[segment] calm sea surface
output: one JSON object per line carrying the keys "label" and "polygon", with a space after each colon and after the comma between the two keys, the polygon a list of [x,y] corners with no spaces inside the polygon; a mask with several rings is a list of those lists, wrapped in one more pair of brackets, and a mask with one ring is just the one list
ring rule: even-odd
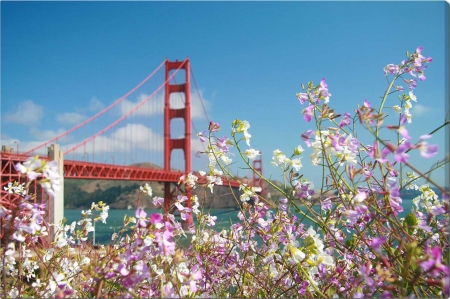
{"label": "calm sea surface", "polygon": [[[129,210],[116,209],[112,210],[109,210],[109,215],[106,221],[106,225],[100,222],[95,222],[95,243],[106,244],[110,242],[112,234],[117,231],[121,227],[125,215],[131,216],[135,216],[135,210]],[[232,209],[216,209],[211,211],[211,216],[217,216],[217,220],[214,229],[218,231],[225,229],[229,229],[232,223],[236,223],[240,221],[237,216],[239,211]],[[66,224],[69,224],[80,219],[81,215],[81,210],[65,210],[65,217],[67,220]],[[410,211],[414,203],[410,200],[403,200],[403,207],[404,211],[398,216],[402,217],[406,216]],[[160,209],[154,210],[148,209],[144,211],[149,215],[152,213],[161,213]],[[307,218],[302,221],[306,224],[311,223]],[[314,210],[318,211],[319,206],[314,206]],[[304,207],[300,208],[305,212],[308,210]],[[90,233],[92,238],[94,237],[94,233]],[[97,211],[95,215],[99,214]]]}

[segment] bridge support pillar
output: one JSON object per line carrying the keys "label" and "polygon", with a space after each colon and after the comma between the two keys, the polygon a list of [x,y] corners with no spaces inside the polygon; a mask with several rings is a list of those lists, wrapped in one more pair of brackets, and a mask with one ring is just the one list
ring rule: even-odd
{"label": "bridge support pillar", "polygon": [[[52,144],[48,149],[48,156],[50,160],[55,160],[58,164],[58,173],[60,176],[61,183],[60,190],[55,191],[55,195],[54,198],[50,198],[49,203],[49,208],[48,206],[50,216],[49,223],[59,224],[64,216],[64,158],[63,153],[60,149],[59,144]],[[51,234],[50,238],[53,239],[54,233],[54,227],[49,234]]]}
{"label": "bridge support pillar", "polygon": [[[183,61],[178,61],[172,62],[166,61],[165,80],[166,78],[165,93],[164,120],[164,170],[168,172],[171,171],[170,160],[172,151],[175,149],[181,149],[184,151],[185,167],[184,172],[186,174],[191,172],[191,118],[190,85],[190,63],[188,57]],[[171,120],[174,118],[180,118],[184,119],[185,128],[184,137],[179,139],[172,139],[170,135],[171,131]],[[170,102],[170,93],[184,93],[185,104],[183,108],[176,109],[171,107]],[[170,84],[169,77],[170,70],[179,70],[184,69],[185,73],[185,82],[180,84]],[[164,205],[166,214],[169,211],[171,203],[175,194],[170,189],[170,183],[165,183],[165,201]],[[190,191],[187,191],[188,200],[186,204],[187,208],[191,208]],[[186,221],[188,225],[192,222],[192,215],[191,213]]]}
{"label": "bridge support pillar", "polygon": [[[265,196],[267,190],[265,189],[264,182],[259,176],[258,177],[254,171],[253,174],[253,182],[252,182],[254,187],[261,187],[262,191],[260,193],[261,196]],[[253,161],[253,168],[262,175],[263,174],[262,165],[262,152],[261,155]]]}

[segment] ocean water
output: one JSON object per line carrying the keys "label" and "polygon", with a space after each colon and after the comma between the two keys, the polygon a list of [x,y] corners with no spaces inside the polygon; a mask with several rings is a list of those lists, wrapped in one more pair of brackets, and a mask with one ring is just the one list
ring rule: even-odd
{"label": "ocean water", "polygon": [[[106,244],[110,242],[112,234],[120,229],[123,223],[124,215],[135,216],[135,209],[128,210],[124,209],[115,209],[113,210],[109,210],[109,215],[104,225],[101,221],[95,223],[95,243]],[[217,217],[216,225],[212,228],[218,231],[225,229],[229,229],[232,224],[240,222],[237,215],[239,211],[232,209],[216,209],[210,211],[210,214]],[[67,225],[68,224],[81,219],[81,210],[73,210],[69,209],[64,211]],[[403,200],[402,204],[404,211],[398,215],[400,218],[406,216],[411,210],[413,203],[411,200]],[[144,211],[149,215],[152,213],[161,213],[162,211],[158,209],[148,209]],[[306,217],[301,221],[307,225],[311,223]],[[94,241],[94,233],[90,233],[90,239]],[[317,211],[321,208],[318,206],[314,206],[313,209]],[[305,212],[308,212],[304,206],[300,208]],[[302,216],[298,215],[299,222]],[[93,215],[96,215],[100,212],[97,212]]]}

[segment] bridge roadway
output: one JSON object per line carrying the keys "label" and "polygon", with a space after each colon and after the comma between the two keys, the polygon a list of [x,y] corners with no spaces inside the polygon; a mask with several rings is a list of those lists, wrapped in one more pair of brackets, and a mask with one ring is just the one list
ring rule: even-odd
{"label": "bridge roadway", "polygon": [[[149,181],[166,182],[171,182],[175,183],[179,182],[180,177],[186,173],[178,171],[167,171],[160,169],[154,169],[130,166],[126,166],[70,160],[64,160],[64,178],[69,179],[90,179],[113,180]],[[20,175],[15,170],[14,165],[19,162],[24,162],[30,157],[25,155],[5,153],[1,153],[1,161],[2,181],[1,183],[2,189],[9,181],[18,179]],[[239,187],[239,183],[222,177],[223,183],[226,186]],[[199,176],[199,184],[205,183],[206,179]],[[40,159],[48,160],[48,157],[40,157]]]}

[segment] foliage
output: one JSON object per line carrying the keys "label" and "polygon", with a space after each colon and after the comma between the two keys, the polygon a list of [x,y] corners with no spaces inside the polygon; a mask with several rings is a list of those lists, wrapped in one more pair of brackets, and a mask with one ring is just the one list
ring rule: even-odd
{"label": "foliage", "polygon": [[[42,215],[44,206],[32,202],[25,184],[11,183],[6,189],[22,199],[16,207],[3,205],[0,215],[4,229],[1,267],[3,272],[2,297],[247,297],[313,297],[326,298],[349,297],[450,297],[448,226],[448,191],[435,183],[428,174],[446,164],[448,160],[437,162],[428,173],[420,173],[408,160],[410,151],[419,150],[423,158],[430,159],[437,153],[437,146],[426,143],[432,134],[422,136],[414,143],[408,133],[407,124],[412,121],[411,101],[418,101],[412,90],[418,86],[415,77],[425,81],[424,71],[431,59],[422,56],[421,46],[398,65],[389,64],[384,70],[389,83],[378,109],[366,100],[355,110],[355,114],[335,112],[329,104],[331,95],[324,79],[317,85],[310,81],[297,96],[302,105],[307,105],[303,112],[305,121],[315,123],[315,128],[301,134],[305,145],[312,150],[310,156],[312,164],[322,168],[323,176],[318,197],[319,209],[313,207],[312,199],[317,189],[301,170],[305,149],[299,144],[289,158],[278,149],[273,152],[272,164],[283,173],[285,185],[281,188],[259,174],[249,163],[261,153],[250,147],[251,136],[248,121],[236,120],[232,123],[231,139],[218,135],[221,129],[219,124],[211,122],[208,130],[197,135],[201,141],[209,143],[204,153],[209,159],[208,172],[190,173],[179,179],[187,194],[178,194],[172,205],[188,223],[192,214],[198,219],[198,226],[187,226],[193,236],[189,247],[183,251],[176,242],[185,236],[185,230],[172,214],[166,213],[147,214],[143,208],[138,208],[134,217],[125,217],[122,230],[112,236],[111,244],[94,252],[86,241],[88,233],[93,230],[93,221],[106,221],[109,207],[103,202],[93,203],[77,223],[53,225],[55,232],[50,246],[39,245],[37,241],[47,234],[47,225]],[[238,223],[231,224],[230,229],[217,232],[213,230],[217,218],[200,210],[197,196],[186,196],[201,183],[212,193],[217,185],[223,185],[224,178],[238,180],[231,172],[233,160],[232,147],[245,164],[270,186],[284,195],[275,205],[259,195],[260,188],[241,183],[241,195],[235,200],[242,204]],[[57,179],[39,159],[33,158],[16,168],[30,181],[38,179],[50,193],[58,187]],[[421,193],[413,199],[415,207],[404,219],[397,216],[403,211],[401,189],[413,189]],[[391,106],[399,114],[395,124],[382,125],[390,119],[383,112],[390,94],[399,93],[400,105]],[[372,134],[374,142],[365,146],[355,136],[357,126]],[[152,188],[147,184],[139,188],[143,196],[152,196]],[[154,195],[153,204],[163,206],[164,199]],[[407,92],[396,81],[405,82],[411,91]],[[440,189],[442,197],[438,197],[431,186]],[[393,132],[395,138],[380,137]],[[308,219],[315,225],[306,225],[304,219]],[[130,227],[134,228],[130,234],[123,234]],[[418,178],[426,181],[418,186]],[[438,129],[448,126],[447,120]],[[404,177],[404,167],[410,170]]]}

